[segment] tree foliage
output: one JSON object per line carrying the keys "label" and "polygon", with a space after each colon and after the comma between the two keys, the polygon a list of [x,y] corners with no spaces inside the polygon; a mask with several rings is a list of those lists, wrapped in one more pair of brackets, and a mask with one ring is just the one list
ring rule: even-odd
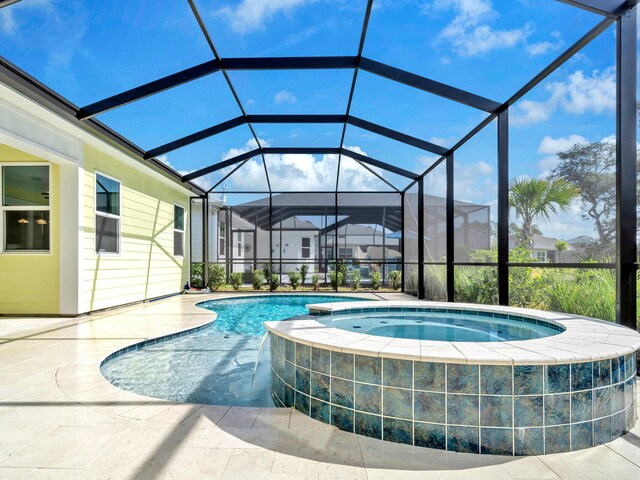
{"label": "tree foliage", "polygon": [[616,160],[616,149],[615,144],[608,142],[595,142],[585,145],[581,144],[575,145],[566,151],[557,153],[560,161],[551,174],[550,179],[560,179],[574,184],[580,189],[580,196],[583,212],[583,219],[593,221],[598,239],[594,249],[600,257],[612,254],[615,242],[616,188],[615,170]]}
{"label": "tree foliage", "polygon": [[515,210],[517,217],[522,220],[520,243],[530,250],[533,246],[533,234],[534,222],[538,219],[549,219],[551,215],[563,211],[567,211],[571,203],[580,193],[574,184],[564,179],[560,178],[549,180],[526,178],[521,178],[511,181],[509,199],[511,208]]}

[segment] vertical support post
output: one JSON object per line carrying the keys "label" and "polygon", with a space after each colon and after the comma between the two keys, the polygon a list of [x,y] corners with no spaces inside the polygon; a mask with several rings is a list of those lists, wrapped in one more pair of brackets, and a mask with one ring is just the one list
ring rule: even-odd
{"label": "vertical support post", "polygon": [[454,155],[453,152],[446,156],[446,295],[447,301],[452,302],[455,300],[454,295],[454,230]]}
{"label": "vertical support post", "polygon": [[424,245],[425,235],[424,212],[424,177],[420,177],[418,184],[418,253],[418,299],[425,299],[424,259]]}
{"label": "vertical support post", "polygon": [[405,248],[404,241],[405,243],[405,200],[406,192],[402,190],[401,194],[401,207],[400,228],[399,249],[401,257],[401,261],[400,265],[402,278],[401,285],[401,292],[405,294],[405,280],[406,282],[405,273],[406,269]]}
{"label": "vertical support post", "polygon": [[636,194],[637,169],[636,164],[637,132],[636,128],[637,36],[637,8],[634,7],[621,16],[617,21],[616,49],[617,75],[616,101],[617,105],[616,114],[616,215],[617,250],[616,254],[617,280],[616,322],[634,329],[637,329],[636,308],[636,265],[637,255],[636,232],[637,227]]}
{"label": "vertical support post", "polygon": [[[334,218],[335,222],[334,227],[334,259],[335,263],[334,270],[335,280],[336,278],[335,288],[336,293],[339,289],[339,284],[338,273],[339,261],[338,256],[339,248],[338,241],[339,243],[338,226],[338,194],[337,189],[335,193],[334,214]],[[345,234],[346,232],[346,225],[345,227]],[[346,240],[346,234],[345,237]]]}
{"label": "vertical support post", "polygon": [[[386,207],[383,207],[382,218],[382,247],[383,257],[382,274],[382,278],[383,284],[386,280],[387,269],[386,248]],[[375,244],[375,237],[374,242]]]}
{"label": "vertical support post", "polygon": [[[280,283],[282,283],[282,269],[283,263],[282,258],[283,242],[283,215],[281,212],[279,222],[280,229],[279,230],[279,253],[278,257],[279,267],[279,272],[278,272]],[[270,287],[271,291],[271,279],[268,279]],[[280,211],[282,212],[282,208]],[[273,276],[273,271],[272,274]]]}
{"label": "vertical support post", "polygon": [[233,239],[234,241],[233,228],[233,212],[230,206],[228,209],[227,238],[225,243],[226,247],[227,271],[227,275],[229,275],[233,272],[234,268],[233,256],[234,248]]}
{"label": "vertical support post", "polygon": [[273,212],[272,197],[272,193],[269,193],[269,271],[273,272]]}
{"label": "vertical support post", "polygon": [[257,254],[258,232],[258,207],[255,208],[254,215],[254,230],[253,247],[253,251],[252,253],[253,257],[253,261],[252,270],[257,270],[257,260],[258,256]]}
{"label": "vertical support post", "polygon": [[203,278],[202,283],[203,288],[208,287],[209,259],[209,209],[208,194],[205,194],[202,198],[203,232]]}
{"label": "vertical support post", "polygon": [[509,305],[509,269],[508,265],[509,255],[509,232],[508,228],[509,222],[509,132],[508,109],[499,113],[498,118],[497,138],[498,146],[498,194],[497,217],[497,250],[498,270],[497,274],[498,282],[498,303],[501,305]]}

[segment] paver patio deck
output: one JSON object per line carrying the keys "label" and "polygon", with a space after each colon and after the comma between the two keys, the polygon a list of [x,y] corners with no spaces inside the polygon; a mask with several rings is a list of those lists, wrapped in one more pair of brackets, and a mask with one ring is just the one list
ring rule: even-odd
{"label": "paver patio deck", "polygon": [[[184,295],[77,318],[0,318],[0,479],[141,479],[145,478],[224,479],[410,479],[449,478],[474,479],[635,479],[640,478],[640,421],[630,433],[608,444],[582,451],[536,457],[507,457],[452,453],[379,441],[339,431],[290,409],[229,407],[182,404],[154,399],[119,390],[100,376],[99,361],[115,350],[136,342],[203,323],[211,319],[211,313],[193,305],[206,298],[221,298],[223,293],[196,297]],[[413,298],[399,294],[378,295],[387,299]]]}

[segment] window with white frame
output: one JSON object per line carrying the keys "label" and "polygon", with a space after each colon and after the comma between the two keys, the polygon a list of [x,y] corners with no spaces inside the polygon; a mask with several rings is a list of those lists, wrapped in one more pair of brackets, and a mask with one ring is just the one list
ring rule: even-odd
{"label": "window with white frame", "polygon": [[185,225],[185,210],[182,206],[174,205],[174,256],[183,257],[184,255]]}
{"label": "window with white frame", "polygon": [[96,173],[96,213],[95,218],[96,226],[95,231],[96,249],[96,253],[101,254],[120,254],[121,218],[120,191],[120,182],[102,174]]}
{"label": "window with white frame", "polygon": [[1,193],[0,212],[2,216],[2,252],[50,252],[50,168],[48,164],[6,164],[0,166],[0,189]]}
{"label": "window with white frame", "polygon": [[535,251],[534,254],[534,259],[536,259],[541,262],[547,262],[547,252],[543,250],[539,251]]}
{"label": "window with white frame", "polygon": [[302,248],[302,258],[306,259],[311,257],[311,241],[310,237],[303,237],[301,246]]}
{"label": "window with white frame", "polygon": [[218,256],[222,258],[226,257],[226,249],[225,251],[226,245],[226,223],[223,216],[220,214],[218,225],[218,235],[219,245]]}

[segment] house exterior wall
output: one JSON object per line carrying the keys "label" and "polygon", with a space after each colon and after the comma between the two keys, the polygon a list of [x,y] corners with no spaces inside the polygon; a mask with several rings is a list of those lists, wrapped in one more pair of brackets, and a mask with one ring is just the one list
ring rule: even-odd
{"label": "house exterior wall", "polygon": [[[80,311],[85,312],[143,300],[179,292],[189,277],[189,196],[177,186],[173,187],[140,173],[139,169],[126,164],[96,148],[86,146],[83,182],[83,233],[82,246],[84,267],[80,273]],[[119,254],[97,254],[95,244],[95,203],[96,199],[95,178],[96,172],[110,176],[120,182],[121,220],[121,245]],[[174,203],[185,208],[185,248],[183,257],[173,256]]]}
{"label": "house exterior wall", "polygon": [[18,162],[50,164],[50,253],[13,252],[0,254],[0,314],[58,314],[60,309],[60,185],[59,166],[36,156],[27,153],[4,144],[0,144],[0,163],[14,163]]}
{"label": "house exterior wall", "polygon": [[[189,275],[189,199],[192,194],[173,178],[168,177],[145,162],[128,155],[17,92],[0,83],[0,162],[33,162],[50,164],[50,253],[0,253],[0,314],[32,314],[73,315],[179,292]],[[119,255],[109,256],[95,254],[95,171],[117,179],[121,182],[121,249]],[[175,203],[185,208],[184,257],[173,256],[173,207]]]}

